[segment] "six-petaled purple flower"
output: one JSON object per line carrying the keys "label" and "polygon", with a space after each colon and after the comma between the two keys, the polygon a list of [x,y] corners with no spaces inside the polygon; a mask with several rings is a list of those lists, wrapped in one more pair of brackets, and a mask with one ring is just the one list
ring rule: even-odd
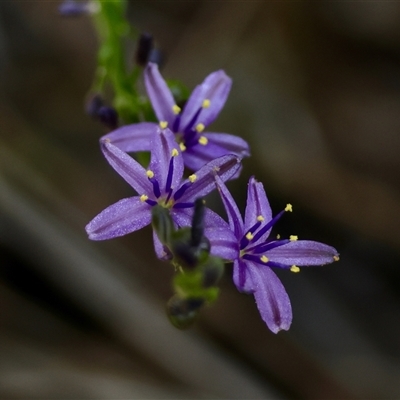
{"label": "six-petaled purple flower", "polygon": [[199,85],[195,88],[182,110],[177,104],[171,92],[161,75],[156,64],[149,63],[144,73],[146,89],[159,123],[145,122],[124,126],[105,136],[115,145],[126,152],[146,151],[151,150],[149,138],[158,127],[164,129],[168,127],[175,134],[175,138],[182,152],[185,166],[195,172],[209,161],[227,154],[235,154],[241,158],[249,156],[249,146],[242,138],[226,133],[205,132],[205,128],[215,120],[225,103],[231,87],[231,79],[221,70],[212,73]]}
{"label": "six-petaled purple flower", "polygon": [[282,240],[270,238],[270,233],[273,226],[286,211],[293,211],[290,204],[282,211],[273,218],[272,213],[263,185],[252,177],[249,181],[247,202],[244,221],[232,196],[221,179],[215,175],[217,186],[227,213],[231,229],[235,236],[235,241],[230,243],[230,248],[235,250],[233,278],[235,284],[239,291],[254,294],[258,308],[262,318],[272,332],[276,333],[281,330],[288,330],[292,320],[292,312],[289,298],[281,282],[272,270],[273,267],[291,270],[293,272],[299,272],[299,266],[322,265],[330,263],[339,259],[337,251],[333,247],[314,241],[300,240],[295,236]]}
{"label": "six-petaled purple flower", "polygon": [[[115,146],[106,138],[102,140],[101,145],[102,151],[110,165],[137,191],[139,195],[121,200],[107,208],[94,218],[85,228],[91,240],[103,240],[118,237],[138,230],[151,223],[151,209],[154,205],[159,204],[170,210],[170,215],[178,228],[191,225],[194,203],[196,199],[205,195],[215,188],[214,175],[219,176],[221,180],[225,181],[235,174],[240,166],[240,159],[234,155],[226,155],[218,158],[203,166],[199,171],[182,181],[184,166],[181,152],[172,132],[167,129],[155,133],[150,141],[152,150],[150,163],[147,170],[126,153]],[[226,245],[224,241],[229,235],[229,228],[226,222],[217,214],[207,208],[205,216],[205,234],[212,244],[211,253],[222,258],[228,258],[232,257],[232,251]],[[154,238],[156,253],[161,258],[167,258],[167,254],[155,233]]]}

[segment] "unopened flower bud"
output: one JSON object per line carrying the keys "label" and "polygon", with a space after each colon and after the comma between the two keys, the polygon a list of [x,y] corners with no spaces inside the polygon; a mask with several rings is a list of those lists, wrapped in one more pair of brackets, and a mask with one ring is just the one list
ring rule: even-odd
{"label": "unopened flower bud", "polygon": [[99,109],[104,105],[104,102],[100,94],[93,94],[86,103],[85,108],[87,114],[94,118],[97,118],[98,116]]}
{"label": "unopened flower bud", "polygon": [[157,205],[152,208],[152,224],[153,228],[157,234],[158,237],[162,244],[167,245],[170,243],[172,232],[174,231],[174,227],[173,222],[168,209],[159,205]]}
{"label": "unopened flower bud", "polygon": [[135,60],[137,64],[143,67],[146,66],[146,65],[149,60],[150,55],[153,49],[153,43],[154,43],[152,34],[146,33],[142,33],[139,38],[136,52],[135,56]]}
{"label": "unopened flower bud", "polygon": [[117,111],[113,108],[106,106],[101,106],[98,110],[97,114],[100,121],[106,126],[112,130],[116,129],[118,126],[118,115]]}
{"label": "unopened flower bud", "polygon": [[224,271],[224,264],[222,259],[216,257],[210,256],[205,263],[201,268],[202,273],[203,277],[203,281],[202,283],[204,288],[212,287],[216,285],[222,276]]}
{"label": "unopened flower bud", "polygon": [[196,318],[198,314],[199,310],[204,304],[205,300],[201,298],[181,298],[177,295],[175,295],[167,302],[167,314],[172,324],[176,327],[180,329],[187,329],[192,325]]}

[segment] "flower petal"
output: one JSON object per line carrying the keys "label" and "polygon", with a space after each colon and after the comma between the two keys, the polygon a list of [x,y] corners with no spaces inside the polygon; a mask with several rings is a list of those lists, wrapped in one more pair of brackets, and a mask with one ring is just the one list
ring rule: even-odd
{"label": "flower petal", "polygon": [[154,247],[157,258],[166,261],[170,260],[172,256],[167,248],[163,245],[159,239],[154,229],[153,232],[153,237]]}
{"label": "flower petal", "polygon": [[231,178],[241,166],[241,159],[234,155],[226,155],[211,161],[202,167],[195,175],[196,179],[181,197],[180,202],[188,202],[193,201],[198,198],[204,196],[215,189],[215,176],[219,176],[223,182]]}
{"label": "flower petal", "polygon": [[254,295],[261,317],[268,327],[273,333],[277,333],[281,330],[289,330],[292,320],[292,312],[290,300],[282,283],[272,270],[268,267],[261,267],[251,262],[246,262],[254,287]]}
{"label": "flower petal", "polygon": [[225,208],[227,214],[230,227],[234,233],[237,240],[239,242],[243,234],[243,222],[241,214],[232,196],[226,186],[220,178],[219,176],[215,176],[215,180],[217,187]]}
{"label": "flower petal", "polygon": [[126,153],[110,142],[106,139],[103,139],[100,143],[102,151],[107,160],[117,173],[127,182],[140,194],[153,194],[152,186],[147,177],[146,171],[142,166]]}
{"label": "flower petal", "polygon": [[[247,202],[245,211],[244,228],[245,232],[253,226],[257,221],[257,217],[262,216],[264,219],[264,224],[269,222],[272,218],[272,211],[270,206],[262,183],[256,181],[255,177],[250,177],[248,185]],[[258,243],[264,241],[269,235],[271,229],[270,229],[258,239]]]}
{"label": "flower petal", "polygon": [[211,249],[210,253],[215,256],[222,258],[226,260],[232,261],[238,257],[239,251],[237,241],[233,233],[230,229],[228,225],[224,228],[217,228],[213,227],[211,228],[205,229],[205,235],[211,243]]}
{"label": "flower petal", "polygon": [[325,244],[313,241],[303,240],[297,240],[275,248],[266,252],[266,255],[271,262],[275,262],[290,266],[294,265],[301,266],[311,266],[328,264],[333,262],[338,255],[338,252],[332,247]]}
{"label": "flower petal", "polygon": [[85,228],[90,240],[104,240],[122,236],[140,229],[151,223],[151,214],[149,204],[142,202],[138,196],[134,197],[123,199],[105,209],[92,220]]}
{"label": "flower petal", "polygon": [[[188,125],[194,126],[201,122],[205,126],[206,126],[213,122],[224,105],[231,89],[232,81],[225,73],[223,70],[219,70],[208,75],[203,82],[194,89],[182,113],[180,124],[180,131],[184,131],[190,126]],[[203,107],[203,100],[209,100],[209,107]]]}
{"label": "flower petal", "polygon": [[207,207],[205,210],[204,223],[205,228],[204,233],[211,243],[211,254],[223,258],[223,259],[232,261],[238,257],[239,253],[239,249],[237,239],[226,221],[216,213]]}
{"label": "flower petal", "polygon": [[254,286],[250,275],[247,269],[246,262],[239,258],[234,261],[233,268],[233,279],[234,283],[239,291],[245,293],[254,293]]}
{"label": "flower petal", "polygon": [[144,79],[146,90],[152,104],[155,113],[159,121],[164,121],[168,122],[168,126],[172,128],[174,121],[176,117],[173,111],[173,106],[176,104],[172,94],[165,81],[162,77],[158,69],[158,65],[154,63],[149,63],[144,72]]}
{"label": "flower petal", "polygon": [[[170,172],[172,173],[172,179],[171,184],[172,188],[178,188],[181,182],[184,170],[183,158],[180,150],[173,133],[169,129],[159,130],[153,137],[151,141],[151,161],[148,168],[153,171],[163,193],[165,188],[167,177]],[[173,157],[173,169],[169,171],[170,160]],[[173,151],[176,151],[176,156],[172,156]]]}
{"label": "flower petal", "polygon": [[119,128],[103,136],[100,140],[102,141],[107,139],[121,150],[126,152],[149,151],[151,148],[150,142],[152,135],[158,130],[158,124],[150,122],[143,122],[141,123],[131,124]]}
{"label": "flower petal", "polygon": [[183,153],[184,162],[186,167],[193,171],[197,171],[206,164],[211,161],[227,154],[231,154],[232,153],[225,150],[225,149],[219,146],[209,142],[205,145],[197,144],[186,149]]}
{"label": "flower petal", "polygon": [[229,153],[238,155],[242,158],[250,156],[250,149],[248,144],[245,140],[240,137],[233,135],[225,133],[205,132],[204,135],[208,139],[208,143],[216,145],[224,149]]}

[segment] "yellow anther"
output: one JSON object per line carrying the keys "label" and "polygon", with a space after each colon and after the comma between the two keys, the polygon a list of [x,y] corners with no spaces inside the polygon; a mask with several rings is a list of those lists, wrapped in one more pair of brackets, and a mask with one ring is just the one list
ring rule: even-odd
{"label": "yellow anther", "polygon": [[264,221],[264,217],[262,215],[258,215],[260,216],[257,216],[257,221],[262,222]]}
{"label": "yellow anther", "polygon": [[148,196],[144,194],[140,196],[140,200],[141,202],[145,202],[148,198]]}
{"label": "yellow anther", "polygon": [[260,260],[264,263],[267,263],[269,261],[268,256],[267,258],[264,254],[261,258],[260,256]]}
{"label": "yellow anther", "polygon": [[294,211],[292,209],[292,205],[291,204],[287,204],[285,208],[285,211],[290,212]]}
{"label": "yellow anther", "polygon": [[335,255],[333,258],[334,261],[339,261],[340,258],[338,258],[340,257]]}
{"label": "yellow anther", "polygon": [[252,240],[254,236],[253,236],[251,232],[249,232],[246,234],[246,238],[249,240]]}
{"label": "yellow anther", "polygon": [[199,144],[203,145],[207,145],[208,141],[208,140],[205,136],[201,136],[198,141],[199,143]]}
{"label": "yellow anther", "polygon": [[181,109],[178,105],[174,104],[176,105],[173,105],[172,110],[175,115],[179,114],[181,110]]}
{"label": "yellow anther", "polygon": [[188,177],[188,178],[191,183],[195,182],[197,180],[197,176],[194,174],[193,174]]}
{"label": "yellow anther", "polygon": [[296,273],[300,272],[300,268],[298,266],[294,265],[293,264],[290,268],[290,271]]}
{"label": "yellow anther", "polygon": [[178,155],[179,153],[177,149],[175,148],[173,148],[171,152],[171,156],[174,157]]}
{"label": "yellow anther", "polygon": [[281,235],[280,237],[280,234],[277,234],[276,238],[279,239],[280,239]]}
{"label": "yellow anther", "polygon": [[179,143],[180,150],[183,152],[186,150],[186,145],[185,147],[184,143]]}
{"label": "yellow anther", "polygon": [[148,178],[153,178],[154,176],[154,172],[150,170],[148,170],[147,169],[146,174]]}
{"label": "yellow anther", "polygon": [[205,129],[205,125],[201,123],[200,123],[196,125],[196,128],[195,128],[198,133],[200,133]]}
{"label": "yellow anther", "polygon": [[160,120],[159,125],[161,129],[166,129],[168,125],[168,122],[166,121],[161,121]]}
{"label": "yellow anther", "polygon": [[208,108],[209,107],[211,103],[209,99],[205,99],[202,104],[203,109],[204,108]]}
{"label": "yellow anther", "polygon": [[290,235],[289,239],[291,240],[289,241],[297,241],[298,240],[298,236],[294,235]]}

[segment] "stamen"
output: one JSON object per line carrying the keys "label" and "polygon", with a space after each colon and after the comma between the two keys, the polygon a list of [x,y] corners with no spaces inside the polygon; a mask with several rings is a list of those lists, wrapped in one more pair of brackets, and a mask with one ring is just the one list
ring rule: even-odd
{"label": "stamen", "polygon": [[339,259],[339,256],[333,256],[333,260],[335,261],[339,261],[340,257]]}
{"label": "stamen", "polygon": [[293,211],[292,206],[290,203],[288,203],[285,208],[286,213],[287,212],[291,212]]}
{"label": "stamen", "polygon": [[211,102],[209,99],[205,99],[202,104],[203,109],[204,108],[208,108],[210,106]]}
{"label": "stamen", "polygon": [[167,177],[165,189],[165,192],[168,193],[168,197],[166,202],[168,201],[172,192],[171,193],[172,188],[171,187],[173,175],[174,167],[174,155],[175,151],[178,155],[178,153],[176,149],[173,149],[171,153],[171,158],[169,164],[168,172]]}
{"label": "stamen", "polygon": [[294,273],[296,273],[300,272],[300,268],[298,267],[299,266],[293,265],[290,267],[290,271]]}
{"label": "stamen", "polygon": [[192,202],[184,202],[182,203],[175,203],[173,206],[173,208],[179,208],[177,209],[185,208],[189,208],[194,207],[194,203]]}
{"label": "stamen", "polygon": [[248,232],[245,237],[247,237],[245,238],[249,240],[249,241],[253,239],[254,236],[253,236],[251,232]]}
{"label": "stamen", "polygon": [[175,115],[178,115],[180,113],[181,109],[178,105],[174,104],[176,105],[173,105],[172,110]]}
{"label": "stamen", "polygon": [[200,133],[205,129],[205,125],[201,123],[197,124],[195,128],[198,133]]}
{"label": "stamen", "polygon": [[168,125],[168,122],[166,121],[161,121],[160,120],[159,125],[161,129],[166,129]]}
{"label": "stamen", "polygon": [[150,170],[147,170],[146,173],[147,177],[151,179],[152,178],[154,177],[154,172]]}
{"label": "stamen", "polygon": [[201,136],[198,141],[199,143],[199,144],[203,145],[207,145],[208,141],[208,140],[205,136]]}
{"label": "stamen", "polygon": [[289,241],[297,241],[298,240],[298,236],[294,235],[290,235],[289,239],[291,240]]}
{"label": "stamen", "polygon": [[262,254],[275,248],[280,247],[291,242],[287,239],[285,240],[277,240],[264,242],[260,244],[247,248],[246,251],[255,254]]}
{"label": "stamen", "polygon": [[186,149],[186,145],[185,147],[184,143],[181,142],[179,145],[181,152],[184,152]]}
{"label": "stamen", "polygon": [[276,237],[278,240],[280,239],[281,235],[279,234],[277,234]]}
{"label": "stamen", "polygon": [[141,202],[145,202],[148,198],[148,196],[144,194],[140,196],[140,200]]}
{"label": "stamen", "polygon": [[194,174],[193,174],[188,177],[188,178],[191,183],[193,183],[197,180],[197,176]]}
{"label": "stamen", "polygon": [[254,237],[253,242],[257,242],[268,230],[270,230],[281,217],[284,213],[286,211],[282,211],[278,214],[271,220],[266,224],[258,231]]}
{"label": "stamen", "polygon": [[264,263],[267,263],[269,261],[268,256],[267,258],[264,254],[261,258],[260,256],[260,260]]}
{"label": "stamen", "polygon": [[179,155],[179,153],[177,149],[175,147],[171,152],[171,156],[174,157],[178,155]]}
{"label": "stamen", "polygon": [[263,222],[264,221],[264,217],[262,215],[258,215],[260,216],[257,216],[257,221]]}

